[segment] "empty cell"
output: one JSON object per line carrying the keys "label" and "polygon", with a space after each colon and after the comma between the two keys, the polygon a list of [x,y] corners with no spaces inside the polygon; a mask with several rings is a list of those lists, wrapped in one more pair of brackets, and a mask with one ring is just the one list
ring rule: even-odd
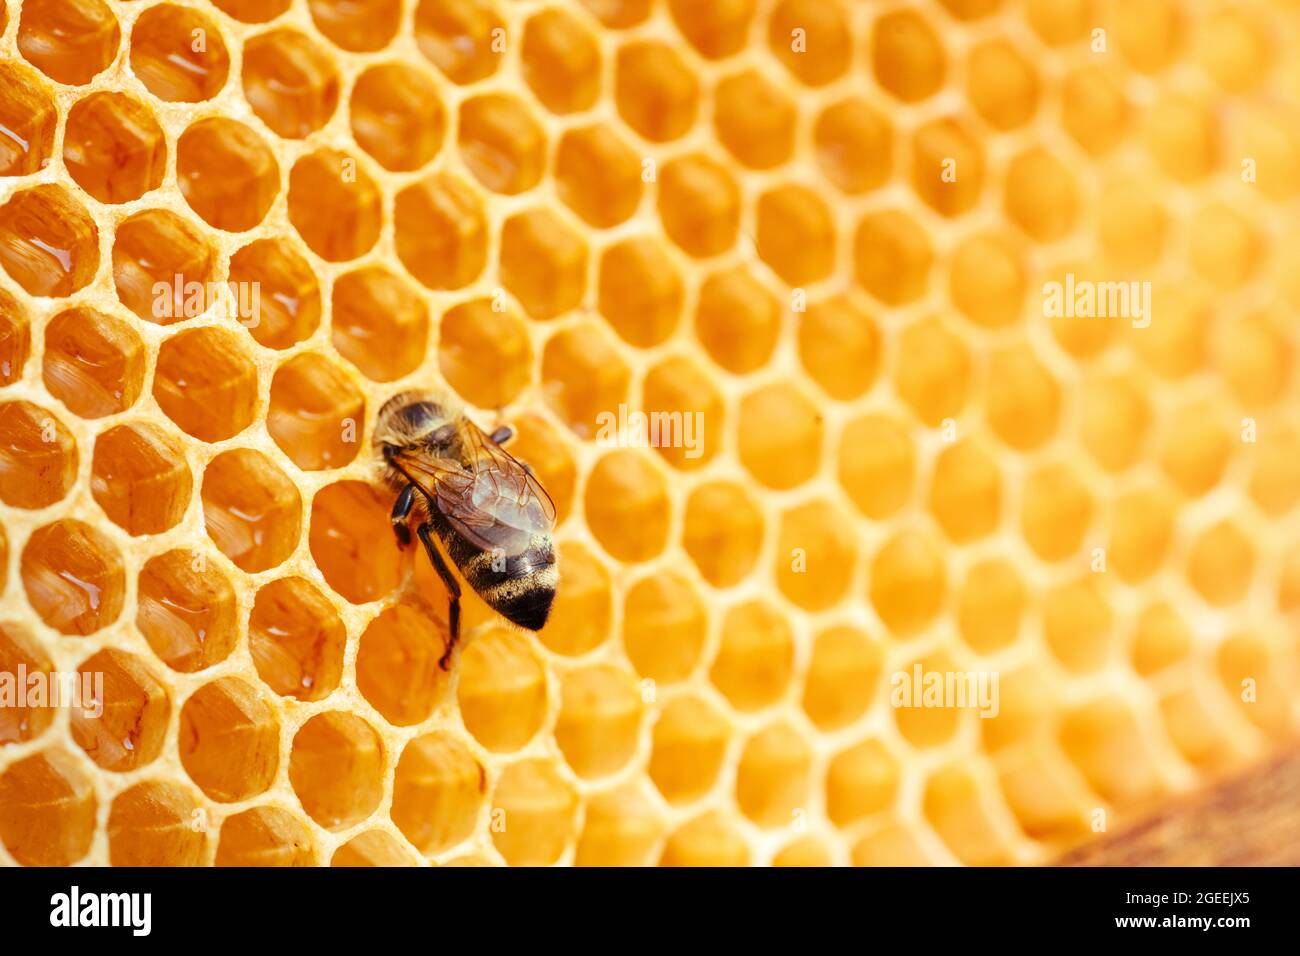
{"label": "empty cell", "polygon": [[841,434],[838,451],[838,476],[841,486],[861,512],[868,517],[879,520],[895,513],[909,500],[914,486],[916,471],[916,455],[909,427],[902,419],[882,413],[870,413],[849,421]]}
{"label": "empty cell", "polygon": [[0,404],[0,500],[13,507],[32,509],[44,508],[65,497],[75,481],[78,467],[78,451],[75,438],[53,413],[26,401],[11,401]]}
{"label": "empty cell", "polygon": [[734,266],[710,274],[699,287],[695,318],[695,334],[712,359],[725,370],[737,374],[752,372],[766,364],[775,349],[782,322],[782,312],[776,295],[759,281],[744,266]]}
{"label": "empty cell", "polygon": [[890,305],[898,305],[915,300],[926,293],[933,256],[930,240],[923,228],[902,211],[884,210],[864,217],[859,223],[854,239],[855,274],[858,282],[874,297]]}
{"label": "empty cell", "polygon": [[274,155],[258,135],[245,125],[223,117],[208,117],[192,123],[177,141],[177,177],[180,190],[190,207],[208,224],[227,231],[240,232],[253,228],[263,220],[280,191],[280,171]]}
{"label": "empty cell", "polygon": [[869,595],[876,612],[888,628],[898,637],[907,638],[921,633],[940,612],[946,595],[947,573],[942,553],[934,539],[928,532],[914,528],[905,528],[894,533],[875,554],[870,567]]}
{"label": "empty cell", "polygon": [[384,830],[370,830],[357,835],[340,846],[332,856],[330,865],[334,867],[407,867],[417,865],[409,850],[397,839]]}
{"label": "empty cell", "polygon": [[818,468],[822,451],[824,424],[822,415],[813,402],[790,382],[776,382],[755,389],[741,399],[739,409],[738,451],[741,462],[762,485],[779,490],[794,488],[812,478]]}
{"label": "empty cell", "polygon": [[659,174],[658,211],[666,234],[679,247],[692,256],[703,258],[720,254],[731,248],[737,237],[740,225],[740,189],[725,166],[698,152],[677,158],[665,163]]}
{"label": "empty cell", "polygon": [[997,528],[1002,508],[1002,476],[996,460],[985,442],[976,437],[966,437],[944,447],[935,458],[928,498],[929,510],[950,540],[956,543],[966,543],[993,533]]}
{"label": "empty cell", "polygon": [[361,718],[339,711],[316,714],[300,728],[294,737],[289,764],[289,780],[308,816],[327,829],[336,830],[344,829],[368,817],[378,805],[383,795],[384,745],[378,734]]}
{"label": "empty cell", "polygon": [[67,297],[90,284],[100,266],[98,228],[80,203],[63,187],[49,184],[14,193],[0,209],[0,263],[12,279],[33,296]]}
{"label": "empty cell", "polygon": [[664,844],[658,863],[662,867],[743,867],[750,865],[750,850],[741,832],[724,814],[716,810],[709,810],[678,826],[668,837]]}
{"label": "empty cell", "polygon": [[938,92],[944,83],[946,72],[946,55],[942,44],[929,21],[916,10],[902,9],[879,16],[873,25],[869,53],[876,81],[888,92],[904,103],[919,102]]}
{"label": "empty cell", "polygon": [[560,708],[553,733],[556,743],[570,768],[583,779],[606,776],[617,772],[632,760],[638,747],[643,706],[641,690],[630,671],[609,665],[595,665],[567,672],[560,680]]}
{"label": "empty cell", "polygon": [[643,40],[626,43],[618,51],[615,62],[615,100],[620,116],[631,129],[645,139],[654,142],[666,142],[683,136],[694,123],[699,110],[700,92],[699,79],[670,45],[658,40]]}
{"label": "empty cell", "polygon": [[460,655],[457,700],[461,718],[466,728],[483,747],[496,753],[509,753],[523,748],[540,730],[547,713],[547,677],[544,665],[530,639],[522,633],[501,627],[493,627],[473,641]]}
{"label": "empty cell", "polygon": [[805,370],[831,397],[843,401],[850,401],[866,393],[875,381],[881,364],[882,336],[876,320],[863,310],[856,298],[846,295],[838,295],[808,305],[798,328],[798,346],[800,358]]}
{"label": "empty cell", "polygon": [[671,336],[680,318],[684,296],[683,280],[676,265],[660,243],[649,236],[627,238],[607,248],[599,258],[598,305],[601,314],[628,344],[643,348],[660,344]]}
{"label": "empty cell", "polygon": [[141,102],[122,93],[102,91],[90,94],[72,107],[67,116],[63,147],[64,164],[73,180],[92,197],[107,204],[129,202],[160,186],[166,169],[168,150],[166,137],[153,112]]}
{"label": "empty cell", "polygon": [[391,818],[404,835],[421,853],[430,854],[442,851],[468,839],[474,831],[483,802],[486,785],[486,773],[462,741],[443,732],[418,736],[405,745],[397,765],[394,778]]}
{"label": "empty cell", "polygon": [[381,599],[396,589],[401,581],[404,564],[390,521],[391,494],[378,494],[370,484],[358,481],[339,481],[321,488],[312,500],[309,544],[316,567],[330,586],[351,603],[358,604]]}
{"label": "empty cell", "polygon": [[[553,653],[576,657],[586,654],[602,644],[609,637],[613,614],[612,582],[610,572],[603,561],[584,545],[574,542],[562,542],[559,546],[559,563],[564,566],[565,587],[557,591],[546,625],[537,635],[542,644]],[[465,658],[461,657],[461,692],[464,688]]]}
{"label": "empty cell", "polygon": [[241,679],[227,677],[204,684],[187,699],[181,709],[177,745],[181,762],[190,779],[211,799],[225,803],[247,800],[267,790],[275,778],[279,764],[280,730],[276,714],[256,688]]}
{"label": "empty cell", "polygon": [[108,536],[89,525],[72,519],[63,519],[36,529],[29,538],[22,552],[20,572],[29,605],[46,624],[63,634],[89,635],[113,623],[121,613],[125,596],[125,577],[122,557]]}
{"label": "empty cell", "polygon": [[681,356],[667,356],[648,369],[643,384],[642,410],[649,416],[648,439],[665,461],[679,470],[693,470],[703,467],[721,451],[725,414],[722,396],[705,371],[691,359]]}
{"label": "empty cell", "polygon": [[713,481],[695,487],[687,499],[683,522],[682,545],[706,581],[718,588],[729,587],[743,580],[755,566],[764,535],[764,516],[751,494],[743,485],[730,481]]}
{"label": "empty cell", "polygon": [[994,39],[979,44],[970,52],[967,64],[967,99],[981,117],[998,131],[1007,131],[1020,127],[1032,119],[1037,108],[1040,92],[1040,80],[1033,67],[1015,46],[1006,40]]}
{"label": "empty cell", "polygon": [[1016,323],[1023,318],[1028,281],[1023,244],[1015,235],[998,232],[980,232],[960,240],[951,253],[948,291],[951,302],[967,318],[984,328],[1002,328]]}
{"label": "empty cell", "polygon": [[315,585],[302,578],[290,577],[270,582],[258,590],[248,622],[248,647],[260,678],[277,694],[306,701],[319,700],[329,695],[338,685],[342,672],[346,630],[334,607]]}
{"label": "empty cell", "polygon": [[651,750],[647,773],[663,797],[672,804],[686,804],[704,797],[716,784],[733,731],[731,724],[717,708],[699,696],[683,695],[672,698],[665,704],[652,729]]}
{"label": "empty cell", "polygon": [[648,866],[652,860],[652,854],[660,839],[663,824],[655,806],[638,785],[632,784],[594,795],[586,802],[582,832],[576,848],[573,862],[575,866]]}
{"label": "empty cell", "polygon": [[502,229],[499,270],[502,283],[520,302],[526,312],[535,319],[551,319],[577,308],[582,302],[587,288],[588,250],[586,240],[564,218],[543,206],[517,214],[506,221]]}
{"label": "empty cell", "polygon": [[937,427],[946,418],[955,417],[966,403],[970,387],[971,369],[971,356],[964,342],[937,317],[919,320],[903,331],[897,343],[894,364],[894,386],[897,393],[920,420],[930,427]]}
{"label": "empty cell", "polygon": [[207,830],[193,825],[202,808],[188,788],[163,781],[146,781],[124,790],[114,798],[108,817],[107,831],[110,864],[121,867],[165,867],[198,866],[206,862],[208,850]]}
{"label": "empty cell", "polygon": [[420,52],[454,83],[464,85],[486,78],[496,71],[507,48],[506,30],[492,0],[419,0],[414,19],[415,38]]}
{"label": "empty cell", "polygon": [[728,0],[707,4],[694,3],[690,0],[669,0],[669,10],[679,33],[702,55],[710,59],[720,59],[737,53],[744,46],[755,12],[755,0]]}
{"label": "empty cell", "polygon": [[511,403],[531,382],[533,361],[531,341],[521,318],[510,308],[495,308],[492,299],[474,299],[456,306],[444,313],[440,323],[438,354],[439,368],[447,382],[467,403],[484,408],[500,408]]}
{"label": "empty cell", "polygon": [[625,221],[633,215],[640,203],[643,187],[643,159],[610,124],[600,123],[566,130],[557,145],[554,175],[556,190],[561,200],[588,224],[600,228],[608,228]]}
{"label": "empty cell", "polygon": [[480,275],[486,263],[488,240],[488,226],[482,198],[476,190],[459,177],[447,172],[439,172],[409,186],[396,195],[394,207],[395,244],[398,256],[412,276],[431,289],[456,289],[468,285]]}
{"label": "empty cell", "polygon": [[221,867],[313,867],[319,864],[318,852],[312,835],[304,823],[291,813],[278,807],[264,806],[245,810],[226,818],[221,825],[214,865]]}
{"label": "empty cell", "polygon": [[190,673],[205,669],[227,658],[238,642],[238,607],[233,587],[224,573],[202,552],[175,550],[151,557],[141,569],[138,580],[136,626],[158,658],[175,671]]}
{"label": "empty cell", "polygon": [[737,161],[750,168],[764,170],[774,168],[788,161],[793,153],[797,112],[795,102],[780,88],[755,69],[751,68],[722,79],[714,90],[714,129],[718,139]]}
{"label": "empty cell", "polygon": [[336,150],[322,149],[302,157],[294,164],[289,177],[288,210],[290,221],[311,250],[330,263],[355,259],[368,251],[377,241],[383,218],[381,191],[355,158]]}
{"label": "empty cell", "polygon": [[54,147],[54,134],[59,116],[55,103],[33,71],[13,61],[0,65],[0,174],[6,177],[29,175],[40,171],[52,156]]}
{"label": "empty cell", "polygon": [[218,548],[240,568],[250,573],[264,571],[283,563],[296,548],[301,534],[301,499],[297,487],[264,454],[248,449],[236,449],[222,453],[210,461],[204,473],[201,493],[206,531]]}
{"label": "empty cell", "polygon": [[221,441],[240,433],[251,424],[257,407],[257,369],[234,334],[218,327],[187,329],[162,342],[156,361],[153,394],[163,412],[186,433],[205,442]]}
{"label": "empty cell", "polygon": [[193,481],[185,455],[174,438],[147,421],[114,426],[95,438],[90,484],[92,495],[110,519],[132,535],[158,534],[173,527],[183,518],[190,501]]}
{"label": "empty cell", "polygon": [[1042,465],[1027,477],[1022,488],[1022,531],[1031,548],[1045,560],[1062,560],[1074,554],[1082,545],[1091,522],[1093,510],[1092,496],[1072,465],[1065,462],[1050,462]]}
{"label": "empty cell", "polygon": [[492,797],[493,813],[502,813],[508,825],[492,833],[493,842],[507,863],[513,866],[543,866],[557,863],[576,836],[577,795],[572,786],[560,773],[556,764],[548,759],[530,759],[510,765],[498,778]]}
{"label": "empty cell", "polygon": [[773,704],[784,695],[791,681],[794,658],[794,637],[789,620],[771,603],[762,599],[752,599],[730,607],[724,615],[718,647],[709,670],[709,680],[735,709],[746,712],[759,710]]}
{"label": "empty cell", "polygon": [[345,274],[335,280],[332,293],[331,341],[342,356],[350,361],[368,378],[374,381],[385,382],[401,378],[418,368],[425,356],[429,333],[429,321],[427,307],[413,285],[380,266],[367,266]]}
{"label": "empty cell", "polygon": [[818,115],[813,128],[813,141],[817,162],[822,173],[839,189],[850,194],[863,193],[884,185],[891,175],[894,134],[888,119],[871,105],[865,98],[853,96],[843,99],[828,106]]}
{"label": "empty cell", "polygon": [[647,561],[661,553],[666,545],[671,517],[671,506],[666,479],[661,466],[657,467],[645,452],[633,449],[615,449],[604,454],[596,463],[589,474],[585,497],[585,514],[588,526],[599,543],[615,559],[626,562]]}
{"label": "empty cell", "polygon": [[240,321],[258,343],[269,348],[285,349],[310,336],[318,327],[321,316],[321,295],[318,281],[310,266],[291,241],[284,239],[262,239],[246,245],[230,257],[228,281],[236,303],[257,303],[252,315],[240,317]]}
{"label": "empty cell", "polygon": [[956,612],[959,629],[967,645],[980,654],[992,653],[1011,644],[1017,639],[1029,599],[1027,588],[1016,566],[1008,559],[999,557],[985,559],[971,567],[967,572],[959,594]]}
{"label": "empty cell", "polygon": [[388,170],[404,172],[416,170],[428,163],[439,152],[444,138],[446,122],[445,109],[435,84],[425,73],[406,64],[390,63],[370,67],[356,79],[350,99],[350,120],[353,137],[358,145]]}
{"label": "empty cell", "polygon": [[438,665],[447,645],[443,628],[422,609],[406,604],[396,604],[383,611],[371,621],[361,636],[356,661],[356,679],[358,689],[383,717],[393,726],[412,726],[426,720],[445,693],[447,677]]}
{"label": "empty cell", "polygon": [[91,695],[72,708],[70,722],[72,738],[98,766],[111,771],[126,772],[143,767],[158,757],[167,737],[171,707],[168,689],[141,659],[120,650],[108,649],[95,654],[80,665],[76,674],[81,688],[91,688]]}
{"label": "empty cell", "polygon": [[858,557],[857,541],[849,515],[825,499],[815,499],[788,509],[781,516],[778,537],[775,576],[779,589],[794,605],[811,611],[824,610],[837,604],[848,590]]}
{"label": "empty cell", "polygon": [[495,192],[512,195],[531,189],[538,184],[544,172],[547,155],[546,132],[524,102],[512,95],[492,93],[467,99],[461,104],[459,114],[459,148],[462,161],[483,186]]}
{"label": "empty cell", "polygon": [[761,729],[747,740],[742,748],[736,772],[735,797],[740,811],[760,827],[773,828],[787,826],[805,814],[810,794],[812,753],[807,743],[788,723],[779,722]]}
{"label": "empty cell", "polygon": [[242,83],[245,98],[257,116],[277,135],[293,139],[300,139],[321,128],[330,120],[338,104],[340,82],[333,61],[327,52],[303,34],[282,28],[246,40],[243,50]]}
{"label": "empty cell", "polygon": [[972,209],[979,200],[984,178],[984,157],[980,144],[958,120],[951,118],[942,118],[930,121],[914,132],[911,147],[911,183],[915,192],[926,204],[945,217],[955,217]]}
{"label": "empty cell", "polygon": [[688,578],[674,571],[659,571],[638,579],[626,591],[623,608],[622,641],[629,660],[641,676],[660,683],[674,683],[687,679],[701,660],[708,626],[708,613],[698,589]]}
{"label": "empty cell", "polygon": [[880,691],[884,656],[882,644],[857,628],[842,625],[827,628],[819,632],[813,640],[812,653],[805,676],[801,705],[805,714],[820,730],[829,731],[852,724],[866,712]]}
{"label": "empty cell", "polygon": [[102,0],[32,0],[23,4],[17,37],[18,50],[24,58],[53,80],[70,85],[84,85],[109,66],[116,57],[121,37],[121,29],[111,8]]}
{"label": "empty cell", "polygon": [[1063,78],[1061,92],[1061,125],[1075,142],[1093,156],[1101,156],[1117,146],[1123,139],[1130,117],[1130,107],[1122,86],[1105,70],[1098,66],[1086,65],[1075,69]]}
{"label": "empty cell", "polygon": [[24,369],[31,352],[31,328],[30,319],[24,306],[8,292],[0,289],[0,387],[12,384],[22,378]]}
{"label": "empty cell", "polygon": [[1004,209],[1009,219],[1016,223],[1036,242],[1050,242],[1062,239],[1073,230],[1078,213],[1079,197],[1074,175],[1062,161],[1044,149],[1033,147],[1012,158],[1005,173]]}
{"label": "empty cell", "polygon": [[305,353],[291,358],[277,369],[271,383],[267,419],[267,430],[278,447],[301,469],[320,470],[342,467],[354,459],[359,449],[366,407],[362,393],[336,365],[315,354]]}
{"label": "empty cell", "polygon": [[[14,622],[0,622],[0,674],[17,675],[22,668],[30,678],[51,680],[54,665],[40,640],[21,624]],[[52,723],[56,711],[49,700],[39,704],[34,698],[24,696],[0,709],[0,746],[32,740],[40,736]]]}
{"label": "empty cell", "polygon": [[835,80],[845,72],[853,55],[853,38],[844,4],[838,0],[782,0],[772,12],[768,24],[767,34],[770,49],[792,74],[808,86],[823,86]]}
{"label": "empty cell", "polygon": [[362,4],[354,0],[307,0],[313,22],[318,30],[338,48],[351,52],[373,52],[383,49],[392,41],[402,23],[402,0],[370,0]]}
{"label": "empty cell", "polygon": [[166,210],[146,210],[119,222],[114,239],[112,258],[114,283],[119,300],[139,318],[165,325],[196,317],[206,311],[212,301],[209,291],[213,276],[215,253],[198,226]]}
{"label": "empty cell", "polygon": [[14,762],[0,776],[0,839],[16,862],[24,866],[68,866],[82,859],[89,852],[96,828],[97,801],[93,784],[81,760],[58,748],[52,748]]}
{"label": "empty cell", "polygon": [[564,114],[585,110],[595,105],[599,95],[602,63],[598,41],[580,19],[560,8],[548,8],[540,11],[529,18],[524,26],[521,57],[523,78],[543,105],[553,113]]}
{"label": "empty cell", "polygon": [[142,389],[147,363],[144,343],[126,322],[84,306],[79,306],[57,314],[46,327],[42,374],[46,389],[80,417],[93,419],[123,411],[135,403]]}
{"label": "empty cell", "polygon": [[630,378],[630,370],[603,327],[593,322],[582,322],[558,332],[548,340],[543,350],[541,376],[545,400],[553,412],[580,438],[594,438],[598,428],[598,419],[602,412],[614,412],[626,399]]}
{"label": "empty cell", "polygon": [[1097,579],[1084,578],[1064,582],[1049,589],[1043,596],[1043,638],[1051,653],[1069,670],[1076,673],[1085,673],[1103,669],[1115,654],[1114,612],[1106,598],[1104,588],[1097,583]]}
{"label": "empty cell", "polygon": [[133,28],[129,45],[131,70],[153,95],[164,101],[193,103],[213,98],[224,86],[229,73],[230,59],[222,36],[213,21],[194,10],[166,2],[142,11]]}

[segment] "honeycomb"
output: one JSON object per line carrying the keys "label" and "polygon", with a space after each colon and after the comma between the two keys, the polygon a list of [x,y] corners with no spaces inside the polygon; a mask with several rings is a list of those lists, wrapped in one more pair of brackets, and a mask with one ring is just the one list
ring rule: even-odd
{"label": "honeycomb", "polygon": [[[1294,375],[1300,246],[1293,222],[1300,172],[1300,4],[1293,0],[162,0],[6,0],[0,8],[0,672],[101,678],[103,687],[68,707],[34,699],[0,709],[0,862],[21,865],[1036,864],[1272,750],[1296,730],[1300,596],[1300,389]],[[410,386],[449,389],[486,428],[503,421],[557,505],[561,582],[552,620],[536,635],[510,627],[467,592],[464,644],[445,673],[446,592],[422,555],[396,547],[368,442],[380,404]],[[916,669],[999,675],[997,716],[961,707],[894,707],[892,677]],[[1049,314],[1045,289],[1070,279],[1150,284],[1146,318]],[[679,413],[702,423],[695,446],[609,441],[599,423],[623,409]]]}

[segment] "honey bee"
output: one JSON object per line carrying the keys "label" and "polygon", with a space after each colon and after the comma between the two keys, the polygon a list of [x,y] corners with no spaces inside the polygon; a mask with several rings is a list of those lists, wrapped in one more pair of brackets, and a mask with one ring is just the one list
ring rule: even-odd
{"label": "honey bee", "polygon": [[448,590],[450,639],[439,663],[444,671],[459,638],[461,589],[433,538],[469,584],[493,609],[515,624],[536,631],[546,623],[556,592],[558,575],[551,534],[555,519],[554,503],[528,467],[499,447],[514,434],[510,427],[500,427],[489,436],[462,413],[429,392],[404,392],[388,400],[379,411],[373,443],[384,464],[384,480],[399,494],[391,511],[392,527],[401,547],[411,544],[410,520],[418,519],[416,531],[434,567]]}

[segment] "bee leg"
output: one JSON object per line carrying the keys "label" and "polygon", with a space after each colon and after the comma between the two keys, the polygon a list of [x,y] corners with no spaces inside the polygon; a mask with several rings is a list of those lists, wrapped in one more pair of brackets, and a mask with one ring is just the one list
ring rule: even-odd
{"label": "bee leg", "polygon": [[514,429],[508,425],[502,425],[494,430],[491,434],[490,438],[494,444],[502,445],[510,440],[515,434]]}
{"label": "bee leg", "polygon": [[432,539],[432,525],[426,522],[417,528],[417,532],[427,552],[431,562],[448,590],[449,600],[449,625],[450,637],[444,653],[438,662],[443,671],[448,670],[451,654],[459,639],[460,603],[460,586],[442,558]]}
{"label": "bee leg", "polygon": [[400,547],[404,548],[410,544],[411,540],[410,529],[406,522],[413,506],[416,489],[415,484],[408,484],[398,496],[390,513],[390,518],[393,530]]}

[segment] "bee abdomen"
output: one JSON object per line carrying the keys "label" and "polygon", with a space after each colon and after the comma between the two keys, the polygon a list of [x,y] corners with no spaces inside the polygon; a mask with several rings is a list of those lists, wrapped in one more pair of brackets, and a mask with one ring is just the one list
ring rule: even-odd
{"label": "bee abdomen", "polygon": [[536,631],[546,623],[555,596],[558,577],[553,549],[549,536],[536,536],[527,549],[518,555],[505,557],[481,550],[462,565],[461,570],[467,581],[489,606],[516,625]]}

